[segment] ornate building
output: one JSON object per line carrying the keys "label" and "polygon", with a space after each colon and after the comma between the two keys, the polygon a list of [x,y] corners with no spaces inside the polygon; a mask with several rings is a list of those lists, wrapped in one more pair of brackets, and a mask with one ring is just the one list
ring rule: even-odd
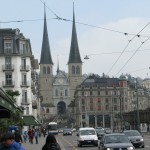
{"label": "ornate building", "polygon": [[46,12],[44,10],[44,23],[43,38],[41,54],[40,65],[39,81],[40,87],[40,91],[42,103],[43,112],[43,116],[47,121],[51,121],[56,117],[55,119],[60,116],[60,114],[65,116],[69,114],[69,107],[68,107],[74,99],[74,93],[77,85],[81,84],[83,80],[82,71],[82,63],[79,50],[77,36],[75,23],[75,19],[74,10],[73,13],[72,36],[71,39],[70,53],[68,63],[68,73],[62,72],[64,71],[59,70],[59,64],[58,66],[56,75],[53,74],[53,62],[52,60],[50,47],[47,28],[46,16]]}

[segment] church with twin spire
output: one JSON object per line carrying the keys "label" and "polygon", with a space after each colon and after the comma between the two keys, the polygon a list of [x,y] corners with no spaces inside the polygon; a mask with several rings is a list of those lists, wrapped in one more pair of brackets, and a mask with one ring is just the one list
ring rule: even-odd
{"label": "church with twin spire", "polygon": [[54,121],[52,119],[63,115],[65,116],[71,113],[72,108],[74,104],[74,94],[76,87],[76,86],[81,84],[83,80],[82,69],[82,62],[79,49],[77,35],[76,29],[75,18],[74,10],[73,8],[73,13],[72,32],[70,48],[70,54],[68,49],[68,62],[66,62],[68,65],[68,73],[64,72],[59,69],[59,65],[58,63],[56,74],[54,75],[53,67],[53,63],[51,55],[52,52],[50,48],[48,33],[46,16],[46,12],[44,9],[44,22],[43,37],[40,62],[39,64],[40,66],[39,80],[40,90],[42,111],[43,113],[43,118],[44,118],[50,121]]}

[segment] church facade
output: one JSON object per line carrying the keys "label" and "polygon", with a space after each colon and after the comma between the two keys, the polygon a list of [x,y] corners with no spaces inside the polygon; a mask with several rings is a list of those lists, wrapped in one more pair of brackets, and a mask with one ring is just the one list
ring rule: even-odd
{"label": "church facade", "polygon": [[44,10],[44,22],[43,37],[41,53],[40,64],[39,83],[40,87],[41,103],[42,108],[43,118],[44,119],[50,122],[51,121],[55,121],[61,116],[67,116],[70,112],[69,105],[70,107],[74,100],[74,93],[77,86],[77,85],[81,84],[83,80],[82,69],[82,62],[78,45],[77,35],[76,30],[75,19],[74,10],[73,13],[72,34],[71,39],[70,50],[70,54],[68,51],[68,73],[64,72],[59,69],[59,65],[58,63],[57,69],[57,73],[55,76],[53,73],[53,63],[51,55],[50,45],[49,42],[47,25],[46,18],[46,13]]}

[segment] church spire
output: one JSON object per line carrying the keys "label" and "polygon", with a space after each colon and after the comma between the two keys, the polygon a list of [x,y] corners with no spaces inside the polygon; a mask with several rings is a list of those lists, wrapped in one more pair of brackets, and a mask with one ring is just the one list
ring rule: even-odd
{"label": "church spire", "polygon": [[72,32],[72,36],[71,41],[70,52],[68,64],[71,63],[82,63],[79,50],[77,36],[75,22],[74,6],[74,5],[73,3],[73,17]]}
{"label": "church spire", "polygon": [[59,71],[59,60],[57,55],[57,71],[56,71],[58,75]]}
{"label": "church spire", "polygon": [[41,55],[40,64],[53,64],[51,56],[50,48],[48,35],[47,26],[46,19],[46,15],[45,2],[44,4],[44,22],[43,37],[42,46]]}

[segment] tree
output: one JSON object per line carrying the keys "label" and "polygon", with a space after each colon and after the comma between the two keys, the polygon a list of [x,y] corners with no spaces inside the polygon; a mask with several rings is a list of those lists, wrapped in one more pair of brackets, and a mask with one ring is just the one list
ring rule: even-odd
{"label": "tree", "polygon": [[19,91],[7,90],[6,89],[6,93],[15,103],[16,101],[16,97],[20,95]]}

